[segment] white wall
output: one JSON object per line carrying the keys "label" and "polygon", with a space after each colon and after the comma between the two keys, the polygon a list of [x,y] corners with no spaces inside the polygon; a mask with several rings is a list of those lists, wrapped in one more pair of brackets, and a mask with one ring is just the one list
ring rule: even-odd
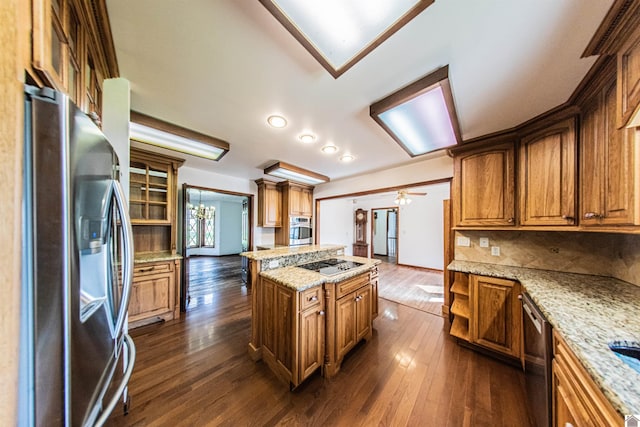
{"label": "white wall", "polygon": [[129,199],[129,176],[130,154],[129,124],[130,116],[130,86],[129,81],[123,78],[105,79],[103,85],[102,126],[102,130],[114,148],[118,156],[120,165],[120,181],[127,200]]}
{"label": "white wall", "polygon": [[[368,215],[373,226],[371,234],[372,246],[371,251],[377,255],[387,255],[387,216],[387,209],[380,209],[375,212],[371,211]],[[376,219],[374,213],[378,215]]]}
{"label": "white wall", "polygon": [[[229,191],[246,194],[250,194],[254,196],[253,215],[253,241],[254,245],[272,245],[275,241],[275,230],[272,228],[257,227],[257,186],[252,180],[233,177],[199,169],[184,166],[178,169],[178,182],[179,190],[178,199],[179,203],[178,216],[179,224],[182,224],[182,184],[197,186]],[[178,228],[178,250],[181,251],[182,243],[182,227]]]}
{"label": "white wall", "polygon": [[353,232],[354,234],[354,205],[352,199],[341,198],[323,201],[321,203],[319,228],[320,244],[333,244],[346,246],[345,255],[352,255],[352,245],[354,241]]}
{"label": "white wall", "polygon": [[216,237],[216,246],[218,249],[218,255],[224,255],[237,254],[242,252],[242,203],[236,203],[223,201],[219,203],[220,214],[216,221],[217,230]]}
{"label": "white wall", "polygon": [[453,159],[443,154],[438,154],[438,156],[421,161],[414,162],[401,166],[354,177],[333,181],[316,186],[314,190],[314,199],[378,189],[446,178],[453,177]]}
{"label": "white wall", "polygon": [[[443,200],[450,198],[450,187],[448,183],[443,183],[420,187],[419,190],[426,190],[427,196],[411,196],[412,200],[411,204],[399,207],[398,245],[397,250],[399,264],[442,270],[443,266]],[[354,226],[354,211],[359,208],[368,210],[367,241],[371,245],[371,234],[372,209],[393,207],[393,196],[387,196],[382,197],[352,198],[340,198],[321,201],[320,208],[320,244],[342,244],[347,246],[345,253],[352,254],[352,250]]]}
{"label": "white wall", "polygon": [[216,256],[236,254],[242,252],[242,202],[216,201],[206,205],[215,207],[215,238],[214,247],[210,248],[206,247],[198,248],[192,248],[187,250],[188,256],[195,255],[201,255]]}

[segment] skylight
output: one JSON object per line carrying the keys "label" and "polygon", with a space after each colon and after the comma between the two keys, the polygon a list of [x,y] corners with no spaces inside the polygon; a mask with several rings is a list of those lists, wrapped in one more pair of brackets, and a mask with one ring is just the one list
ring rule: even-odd
{"label": "skylight", "polygon": [[387,131],[394,140],[413,157],[456,145],[460,140],[457,117],[448,78],[448,67],[443,67],[370,106],[370,116]]}
{"label": "skylight", "polygon": [[269,0],[259,0],[290,33],[336,78],[343,73],[431,4],[433,0]]}

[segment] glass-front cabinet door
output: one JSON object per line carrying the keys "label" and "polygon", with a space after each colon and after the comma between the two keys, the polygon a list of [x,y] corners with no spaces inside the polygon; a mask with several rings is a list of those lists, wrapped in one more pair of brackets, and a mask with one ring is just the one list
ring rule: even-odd
{"label": "glass-front cabinet door", "polygon": [[170,215],[171,210],[170,205],[173,197],[171,187],[172,172],[171,165],[158,164],[141,159],[137,159],[132,154],[130,165],[130,217],[133,222],[142,223],[157,223],[155,224],[167,223],[171,220]]}

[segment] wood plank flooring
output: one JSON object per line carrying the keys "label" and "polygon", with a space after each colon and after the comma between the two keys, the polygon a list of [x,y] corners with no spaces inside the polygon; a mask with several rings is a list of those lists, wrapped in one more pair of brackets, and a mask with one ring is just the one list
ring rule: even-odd
{"label": "wood plank flooring", "polygon": [[341,372],[329,381],[316,373],[292,393],[262,362],[255,363],[248,357],[247,346],[250,336],[250,298],[244,286],[215,290],[215,296],[209,304],[203,304],[186,313],[180,320],[144,327],[131,331],[139,353],[129,389],[132,400],[129,415],[124,416],[117,407],[106,425],[113,426],[275,426],[372,426],[530,426],[524,402],[523,373],[519,370],[460,346],[448,335],[444,318],[382,299],[380,303],[380,315],[374,322],[373,339],[356,347],[343,363]]}
{"label": "wood plank flooring", "polygon": [[400,266],[393,264],[388,264],[383,262],[379,268],[380,275],[379,286],[379,297],[423,311],[437,315],[441,315],[444,298],[443,273],[430,271],[418,268]]}

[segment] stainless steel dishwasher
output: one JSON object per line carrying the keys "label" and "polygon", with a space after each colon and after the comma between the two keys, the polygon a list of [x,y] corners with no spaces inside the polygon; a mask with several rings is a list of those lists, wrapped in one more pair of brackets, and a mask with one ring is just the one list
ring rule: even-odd
{"label": "stainless steel dishwasher", "polygon": [[551,409],[552,377],[551,367],[552,359],[552,343],[551,326],[526,292],[522,297],[523,335],[524,343],[525,381],[529,410],[537,427],[551,427]]}

